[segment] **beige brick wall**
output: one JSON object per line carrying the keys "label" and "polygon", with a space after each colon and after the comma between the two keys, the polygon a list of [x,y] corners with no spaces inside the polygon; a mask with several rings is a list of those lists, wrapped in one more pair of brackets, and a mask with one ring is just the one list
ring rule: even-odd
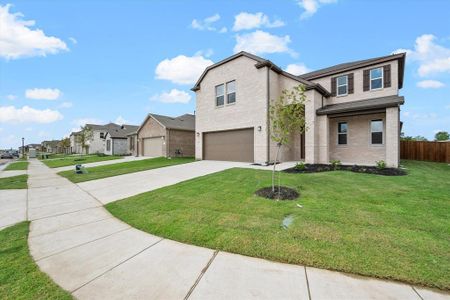
{"label": "beige brick wall", "polygon": [[[137,135],[132,135],[134,136],[128,136],[127,139],[127,150],[128,154],[132,155],[133,156],[138,156],[138,140]],[[134,149],[132,150],[130,150],[130,145],[132,141],[131,137],[133,137],[134,143]]]}
{"label": "beige brick wall", "polygon": [[[345,96],[329,97],[326,101],[326,105],[346,102],[362,100],[379,97],[394,95],[398,95],[398,62],[396,59],[395,61],[383,63],[365,68],[350,71],[336,74],[329,76],[317,79],[311,81],[318,83],[331,92],[331,78],[352,73],[354,74],[354,93]],[[392,65],[391,66],[391,87],[377,90],[369,91],[363,91],[363,70],[370,69],[383,66],[388,64]]]}
{"label": "beige brick wall", "polygon": [[169,140],[168,147],[168,156],[172,157],[176,156],[176,149],[180,149],[182,153],[182,156],[187,157],[194,157],[195,153],[195,132],[193,131],[171,130],[167,130],[167,135]]}
{"label": "beige brick wall", "polygon": [[399,115],[400,111],[398,107],[392,107],[386,109],[386,162],[387,166],[392,167],[398,167],[400,159],[400,124]]}
{"label": "beige brick wall", "polygon": [[[344,164],[375,165],[375,162],[381,160],[386,160],[386,144],[387,140],[386,129],[386,114],[384,113],[375,114],[334,118],[330,119],[330,133],[329,137],[330,153],[330,160],[339,160]],[[383,132],[383,145],[372,145],[371,142],[370,121],[377,119],[382,119],[384,127]],[[338,129],[336,125],[340,122],[347,122],[348,126],[347,145],[338,145],[337,136]]]}
{"label": "beige brick wall", "polygon": [[[266,82],[267,68],[255,68],[256,61],[255,60],[242,56],[225,64],[209,71],[201,83],[200,88],[196,93],[196,132],[199,132],[199,136],[196,135],[195,156],[198,160],[202,158],[202,133],[204,132],[245,128],[254,128],[254,158],[256,162],[263,163],[267,160],[267,88]],[[220,107],[216,107],[215,102],[215,86],[232,80],[236,80],[236,103]],[[261,131],[256,130],[261,125]]]}
{"label": "beige brick wall", "polygon": [[[145,138],[154,137],[165,137],[166,135],[166,129],[161,124],[151,117],[147,119],[147,120],[140,129],[138,133],[139,147],[139,155],[142,156],[144,155],[144,140]],[[165,151],[164,154],[165,156]]]}

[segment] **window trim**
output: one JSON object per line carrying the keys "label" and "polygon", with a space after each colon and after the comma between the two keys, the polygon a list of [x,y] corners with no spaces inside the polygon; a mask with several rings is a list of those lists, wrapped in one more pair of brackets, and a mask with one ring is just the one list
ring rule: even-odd
{"label": "window trim", "polygon": [[[372,91],[380,90],[384,88],[384,68],[382,67],[377,67],[369,70],[369,90]],[[381,79],[381,87],[377,88],[372,88],[372,81],[377,79]],[[381,77],[372,78],[372,71],[377,69],[380,69],[381,71]]]}
{"label": "window trim", "polygon": [[[384,146],[385,142],[385,138],[384,125],[384,119],[371,119],[369,122],[369,133],[370,131],[369,138],[369,144],[372,146],[378,147],[380,146]],[[376,133],[377,132],[381,132],[382,136],[381,143],[373,143],[372,137],[372,133]],[[382,123],[381,131],[372,131],[372,122],[376,122],[374,121],[381,121]]]}
{"label": "window trim", "polygon": [[[236,93],[236,80],[234,79],[230,81],[227,81],[225,84],[225,89],[226,101],[223,102],[226,102],[226,105],[233,105],[235,104],[237,100]],[[232,82],[234,82],[235,89],[234,87],[234,92],[231,92],[235,94],[235,101],[230,103],[228,101],[228,95],[231,93],[228,93],[228,84]]]}
{"label": "window trim", "polygon": [[[338,121],[337,124],[337,142],[336,140],[337,146],[342,147],[348,146],[349,143],[348,138],[349,130],[348,121]],[[339,132],[340,126],[340,124],[346,124],[347,129],[346,133],[343,133]],[[346,135],[346,143],[344,144],[340,144],[339,141],[339,136],[342,135]]]}
{"label": "window trim", "polygon": [[[226,84],[224,83],[222,83],[215,86],[215,107],[222,107],[224,106],[226,101],[225,97],[226,93]],[[217,93],[217,87],[220,87],[218,86],[223,86],[223,94],[219,95]],[[219,105],[218,106],[217,98],[221,96],[223,96],[223,104]]]}
{"label": "window trim", "polygon": [[[348,94],[348,75],[341,75],[336,77],[336,96],[338,97],[347,96]],[[344,94],[339,94],[339,87],[343,87],[341,86],[346,86],[346,93]],[[344,84],[339,85],[339,78],[342,78],[340,77],[345,77],[346,79],[346,83]]]}

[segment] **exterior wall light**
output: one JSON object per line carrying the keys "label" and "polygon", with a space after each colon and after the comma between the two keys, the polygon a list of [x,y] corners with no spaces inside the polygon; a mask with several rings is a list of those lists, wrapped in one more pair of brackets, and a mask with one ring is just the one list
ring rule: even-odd
{"label": "exterior wall light", "polygon": [[261,131],[262,129],[261,125],[260,127],[259,125],[257,128],[258,131]]}

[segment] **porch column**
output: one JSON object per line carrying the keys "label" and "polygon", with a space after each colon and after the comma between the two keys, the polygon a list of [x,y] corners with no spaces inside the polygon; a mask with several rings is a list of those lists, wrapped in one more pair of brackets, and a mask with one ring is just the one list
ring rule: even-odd
{"label": "porch column", "polygon": [[385,138],[386,160],[386,165],[389,167],[399,167],[400,143],[400,130],[399,111],[399,107],[390,107],[386,109],[386,130]]}
{"label": "porch column", "polygon": [[321,116],[317,116],[318,130],[318,162],[322,164],[328,164],[329,162],[329,119],[327,115],[323,115]]}

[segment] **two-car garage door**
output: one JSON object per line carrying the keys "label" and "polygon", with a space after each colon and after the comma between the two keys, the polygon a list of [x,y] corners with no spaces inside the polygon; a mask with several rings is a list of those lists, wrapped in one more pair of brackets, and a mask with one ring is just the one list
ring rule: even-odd
{"label": "two-car garage door", "polygon": [[203,158],[207,160],[239,161],[244,162],[254,162],[254,128],[249,128],[247,129],[232,130],[228,131],[212,132],[203,133]]}

